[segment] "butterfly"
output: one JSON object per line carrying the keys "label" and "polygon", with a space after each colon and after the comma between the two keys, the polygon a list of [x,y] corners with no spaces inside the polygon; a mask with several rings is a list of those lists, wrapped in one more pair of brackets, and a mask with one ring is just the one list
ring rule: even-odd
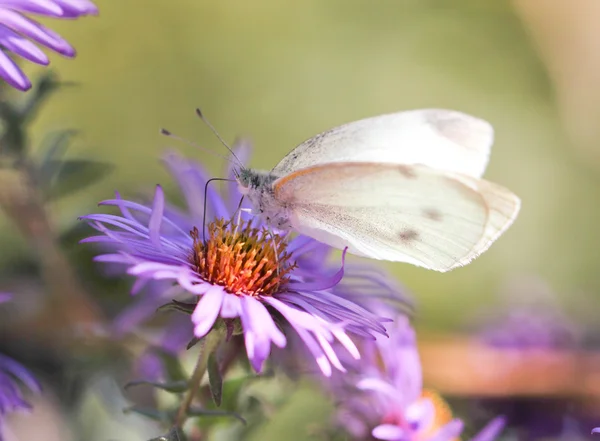
{"label": "butterfly", "polygon": [[292,230],[353,254],[370,258],[408,263],[429,269],[444,272],[465,265],[485,251],[513,223],[520,209],[520,199],[508,189],[481,178],[487,165],[494,136],[493,127],[486,121],[457,111],[437,109],[419,109],[372,117],[332,128],[307,140],[288,153],[270,172],[241,168],[237,174],[238,188],[250,202],[252,213],[262,217],[269,227],[284,232]]}

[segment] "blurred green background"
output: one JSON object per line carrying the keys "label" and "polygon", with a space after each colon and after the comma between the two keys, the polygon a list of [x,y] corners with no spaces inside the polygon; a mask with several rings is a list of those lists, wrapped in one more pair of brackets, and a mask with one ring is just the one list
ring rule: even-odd
{"label": "blurred green background", "polygon": [[[222,173],[223,161],[159,135],[161,126],[204,146],[223,152],[217,140],[193,113],[198,105],[227,141],[246,135],[256,146],[251,166],[270,169],[289,150],[308,137],[339,124],[387,112],[426,107],[444,107],[464,111],[491,121],[496,130],[496,140],[486,178],[510,188],[522,198],[523,209],[515,224],[485,254],[466,267],[443,275],[397,263],[386,266],[417,298],[419,328],[442,329],[455,328],[485,305],[501,304],[500,287],[513,277],[534,275],[548,282],[568,312],[579,322],[596,323],[599,299],[600,191],[600,124],[600,57],[597,53],[599,11],[596,0],[516,0],[512,1],[452,0],[323,0],[279,1],[271,0],[170,1],[97,0],[101,16],[72,22],[44,20],[79,50],[75,61],[52,56],[52,66],[63,80],[80,84],[60,91],[40,114],[34,125],[34,145],[49,131],[67,127],[82,130],[69,156],[114,161],[117,171],[99,184],[53,206],[53,216],[64,229],[79,215],[94,211],[97,201],[111,197],[115,188],[130,196],[157,183],[175,188],[158,160],[165,147],[174,147],[208,164],[216,177]],[[0,219],[0,264],[6,264],[29,251],[6,220]],[[37,67],[25,66],[30,74],[40,73]]]}

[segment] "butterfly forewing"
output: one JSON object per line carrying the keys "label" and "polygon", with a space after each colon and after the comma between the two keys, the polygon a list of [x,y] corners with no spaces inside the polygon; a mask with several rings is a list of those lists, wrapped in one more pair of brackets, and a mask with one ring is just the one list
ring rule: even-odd
{"label": "butterfly forewing", "polygon": [[[337,163],[303,169],[274,182],[275,197],[288,208],[294,229],[340,249],[347,247],[351,253],[378,259],[406,262],[440,271],[446,271],[466,263],[481,252],[509,226],[518,211],[518,204],[509,207],[512,195],[505,189],[484,184],[478,187],[470,177],[449,174],[426,166],[362,163]],[[508,192],[496,198],[494,191]]]}
{"label": "butterfly forewing", "polygon": [[493,138],[493,130],[490,124],[485,121],[457,111],[438,109],[421,109],[383,115],[357,121],[331,129],[305,141],[289,153],[272,171],[276,176],[284,176],[305,168],[327,163],[346,162],[371,162],[393,164],[421,164],[437,169],[460,173],[474,177],[481,177],[487,165]]}

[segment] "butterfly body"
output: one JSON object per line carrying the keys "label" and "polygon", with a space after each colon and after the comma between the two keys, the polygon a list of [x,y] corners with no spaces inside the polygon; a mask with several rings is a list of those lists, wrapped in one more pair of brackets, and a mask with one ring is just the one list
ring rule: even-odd
{"label": "butterfly body", "polygon": [[520,208],[520,200],[509,190],[480,178],[487,165],[494,132],[488,122],[456,111],[435,109],[424,109],[379,116],[351,123],[329,130],[306,141],[293,150],[270,172],[243,169],[239,171],[238,186],[253,208],[253,213],[262,217],[271,228],[281,231],[293,230],[340,249],[347,248],[350,253],[377,259],[405,262],[439,271],[446,271],[466,264],[487,249],[513,222]]}
{"label": "butterfly body", "polygon": [[250,201],[252,208],[252,214],[260,216],[264,220],[268,227],[281,232],[286,232],[292,229],[286,204],[282,204],[275,198],[273,184],[278,178],[270,172],[244,168],[238,171],[238,187],[242,195]]}

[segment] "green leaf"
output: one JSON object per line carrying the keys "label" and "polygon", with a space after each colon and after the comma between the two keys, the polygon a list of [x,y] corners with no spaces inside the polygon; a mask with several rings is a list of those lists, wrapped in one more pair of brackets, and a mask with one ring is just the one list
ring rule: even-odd
{"label": "green leaf", "polygon": [[183,302],[180,302],[176,300],[172,300],[172,301],[157,308],[157,312],[176,311],[185,313],[191,315],[196,307],[196,304],[187,303]]}
{"label": "green leaf", "polygon": [[115,166],[111,163],[89,160],[66,160],[62,161],[50,160],[47,167],[58,169],[56,176],[52,185],[47,193],[48,199],[58,199],[75,192],[95,183],[106,176],[114,170]]}
{"label": "green leaf", "polygon": [[222,375],[217,358],[216,353],[214,352],[209,356],[207,369],[208,367],[209,384],[212,397],[215,404],[218,408],[221,404],[222,399],[223,383],[223,379]]}
{"label": "green leaf", "polygon": [[247,424],[246,420],[238,414],[234,412],[227,411],[221,410],[205,409],[195,408],[189,408],[187,415],[193,417],[225,417],[234,418],[243,423],[244,425]]}
{"label": "green leaf", "polygon": [[155,421],[162,422],[169,422],[173,416],[168,412],[162,411],[152,408],[147,408],[135,406],[131,406],[122,410],[126,414],[130,413],[134,413],[145,417]]}
{"label": "green leaf", "polygon": [[201,341],[201,339],[194,336],[188,343],[186,346],[186,350],[188,350],[192,348],[194,346]]}
{"label": "green leaf", "polygon": [[222,404],[224,408],[229,409],[237,408],[239,396],[243,390],[244,386],[248,384],[252,377],[240,377],[225,381],[223,385],[223,391],[222,395],[223,397]]}
{"label": "green leaf", "polygon": [[61,163],[60,160],[63,156],[71,140],[78,132],[74,130],[63,130],[46,135],[40,146],[40,153],[41,157],[39,161],[38,175],[39,181],[43,184],[51,184],[53,179],[60,170]]}
{"label": "green leaf", "polygon": [[29,98],[24,104],[19,111],[22,124],[26,124],[35,118],[42,105],[49,97],[53,93],[60,88],[73,85],[76,83],[70,82],[61,82],[56,74],[50,70],[46,70],[38,79],[35,83],[33,90],[27,94]]}
{"label": "green leaf", "polygon": [[188,388],[188,383],[184,381],[176,381],[161,383],[142,380],[137,380],[135,381],[131,381],[124,385],[124,389],[128,389],[132,387],[143,385],[149,386],[172,393],[181,393],[185,392]]}
{"label": "green leaf", "polygon": [[166,371],[166,375],[169,381],[183,381],[187,383],[188,377],[178,357],[161,349],[155,348],[154,351],[160,358]]}
{"label": "green leaf", "polygon": [[14,155],[22,159],[26,156],[27,144],[27,138],[26,127],[28,122],[32,120],[37,112],[52,92],[56,90],[60,84],[57,82],[56,77],[51,71],[46,71],[35,84],[33,90],[28,93],[25,101],[20,100],[15,104],[8,100],[0,100],[0,118],[2,121],[2,132],[0,136],[0,154]]}

